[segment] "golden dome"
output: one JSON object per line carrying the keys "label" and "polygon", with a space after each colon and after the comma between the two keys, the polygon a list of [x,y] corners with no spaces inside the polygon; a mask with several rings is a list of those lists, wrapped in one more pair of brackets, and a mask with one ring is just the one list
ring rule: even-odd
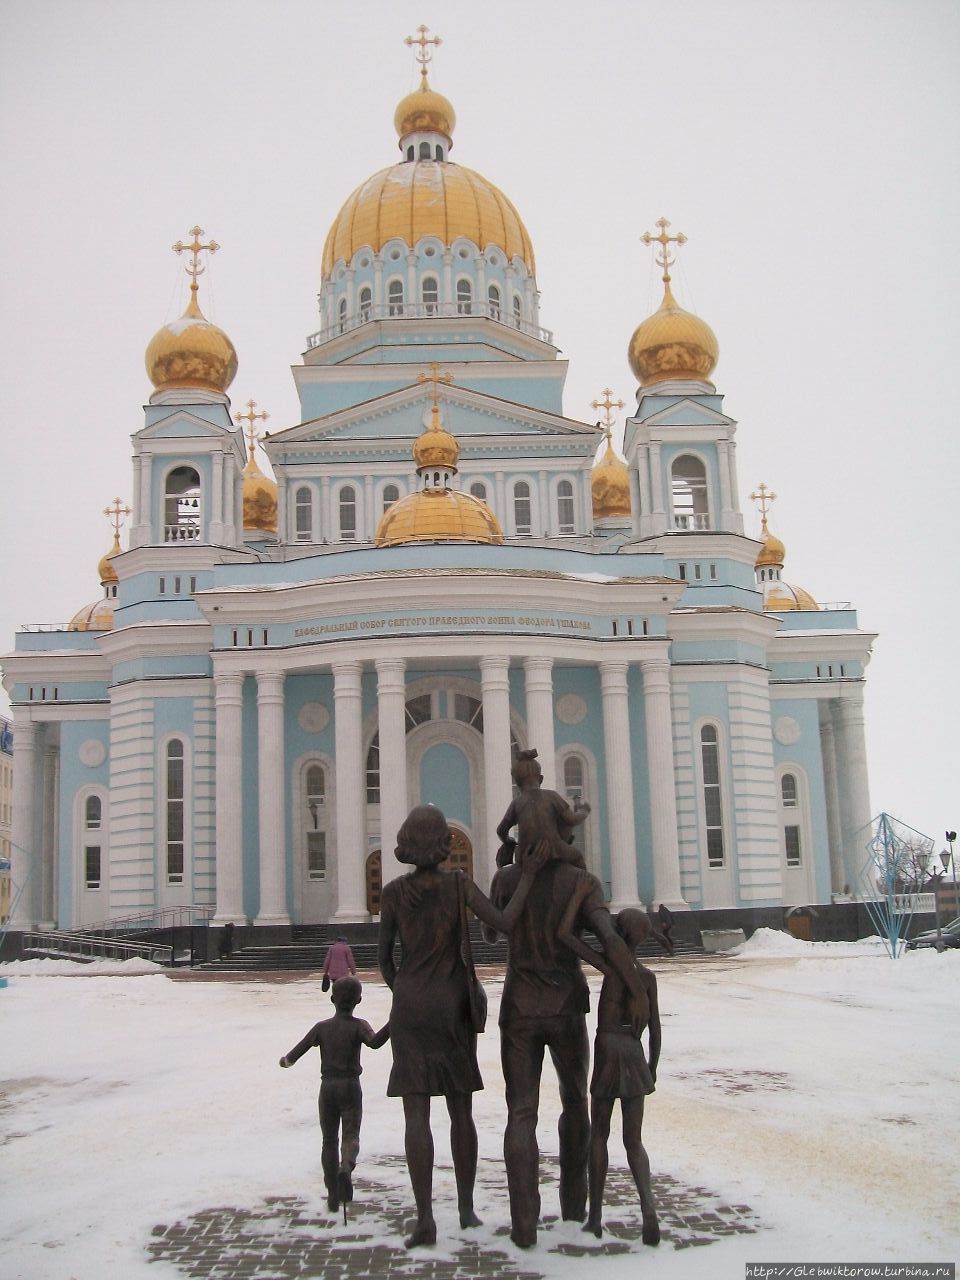
{"label": "golden dome", "polygon": [[252,451],[243,473],[243,527],[245,531],[259,531],[276,533],[278,521],[277,483],[261,472],[255,461]]}
{"label": "golden dome", "polygon": [[520,257],[531,274],[535,274],[535,260],[531,240],[515,207],[501,191],[476,172],[448,161],[416,160],[399,163],[375,173],[349,196],[331,226],[323,249],[322,274],[327,278],[337,260],[351,261],[356,251],[365,246],[377,253],[390,240],[397,237],[412,247],[424,236],[434,236],[447,246],[462,236],[483,249],[492,244],[502,249],[508,258]]}
{"label": "golden dome", "polygon": [[591,481],[592,507],[594,520],[610,517],[630,517],[632,513],[629,472],[627,465],[613,450],[610,428],[606,428],[606,448],[602,458],[594,466]]}
{"label": "golden dome", "polygon": [[105,554],[98,563],[98,569],[101,585],[105,586],[118,584],[118,576],[116,570],[110,562],[121,550],[119,532],[115,530],[113,545]]}
{"label": "golden dome", "polygon": [[114,606],[113,600],[106,598],[102,598],[90,604],[83,606],[73,617],[67,626],[67,630],[75,632],[88,631],[111,631],[113,626]]}
{"label": "golden dome", "polygon": [[452,105],[446,97],[430,89],[425,76],[416,90],[401,100],[395,112],[394,123],[400,140],[410,133],[423,131],[438,132],[451,141],[456,122],[456,116]]}
{"label": "golden dome", "polygon": [[146,370],[156,389],[179,388],[194,388],[224,393],[235,377],[238,365],[236,352],[231,341],[223,331],[204,317],[197,303],[197,282],[191,282],[191,298],[183,317],[160,328],[149,344],[145,354]]}
{"label": "golden dome", "polygon": [[802,588],[793,586],[781,580],[768,584],[769,592],[765,587],[764,596],[764,612],[778,612],[802,610],[819,610],[820,606],[810,594]]}
{"label": "golden dome", "polygon": [[418,436],[413,447],[413,456],[418,471],[434,467],[441,467],[456,470],[459,457],[459,444],[455,437],[444,428],[441,421],[438,404],[434,402],[431,415],[431,421],[427,429]]}
{"label": "golden dome", "polygon": [[665,281],[663,302],[657,312],[642,322],[633,333],[628,350],[629,364],[642,387],[668,380],[687,378],[708,381],[716,365],[719,354],[718,342],[711,328],[703,320],[679,307],[671,291],[669,281]]}
{"label": "golden dome", "polygon": [[783,567],[785,556],[785,547],[781,540],[770,534],[766,527],[766,523],[764,520],[763,533],[764,540],[755,562],[755,569],[766,567]]}
{"label": "golden dome", "polygon": [[483,501],[473,495],[450,489],[426,489],[411,494],[391,505],[382,517],[376,535],[376,546],[391,546],[414,542],[453,541],[494,544],[503,542],[503,533],[495,515]]}
{"label": "golden dome", "polygon": [[819,610],[820,606],[807,591],[784,581],[779,573],[774,574],[773,570],[783,568],[785,560],[785,544],[769,532],[765,513],[762,518],[761,536],[763,544],[755,562],[763,593],[763,608],[765,612],[779,612],[801,610]]}

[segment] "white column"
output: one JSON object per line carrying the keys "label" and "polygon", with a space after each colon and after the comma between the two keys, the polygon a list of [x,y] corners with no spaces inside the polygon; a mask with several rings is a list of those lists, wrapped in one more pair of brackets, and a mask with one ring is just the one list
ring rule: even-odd
{"label": "white column", "polygon": [[15,931],[34,929],[39,919],[41,874],[37,814],[39,726],[28,718],[29,710],[14,707],[14,744],[11,842],[11,876],[13,897],[21,893],[11,914],[10,928]]}
{"label": "white column", "polygon": [[382,880],[384,884],[407,870],[394,857],[397,833],[406,816],[408,807],[407,782],[405,707],[405,661],[401,658],[376,659],[380,764],[380,811]]}
{"label": "white column", "polygon": [[589,532],[593,529],[594,523],[593,505],[592,484],[593,472],[592,465],[582,474],[583,488],[583,498],[585,514],[584,531]]}
{"label": "white column", "polygon": [[821,703],[820,735],[827,824],[831,892],[842,893],[845,884],[855,885],[845,874],[843,867],[839,796],[837,776],[836,742],[830,702]]}
{"label": "white column", "polygon": [[214,673],[216,716],[216,913],[211,923],[220,927],[230,922],[243,925],[246,921],[243,908],[242,783],[242,732],[243,674],[234,672]]}
{"label": "white column", "polygon": [[635,823],[627,687],[628,662],[623,661],[605,661],[600,664],[608,822],[611,868],[611,912],[640,905],[637,876]]}
{"label": "white column", "polygon": [[533,529],[534,534],[549,535],[553,523],[549,500],[547,474],[545,470],[538,470],[538,479],[539,528],[534,524]]}
{"label": "white column", "polygon": [[659,443],[651,443],[649,447],[649,454],[651,493],[651,509],[652,516],[651,531],[655,533],[663,533],[667,527],[667,522],[664,504],[664,491],[660,447]]}
{"label": "white column", "polygon": [[362,755],[361,682],[362,664],[357,660],[333,663],[334,685],[335,735],[337,905],[334,919],[356,921],[369,919],[366,904],[365,865],[366,861],[364,763]]}
{"label": "white column", "polygon": [[872,816],[870,809],[865,740],[862,690],[836,700],[834,705],[835,744],[843,858],[846,871],[845,879],[853,886],[857,886],[860,872],[867,857],[867,845],[871,837],[869,828]]}
{"label": "white column", "polygon": [[375,318],[380,318],[382,313],[379,309],[382,307],[384,301],[383,286],[383,259],[379,252],[374,255],[374,314]]}
{"label": "white column", "polygon": [[59,747],[47,746],[43,753],[43,789],[41,819],[41,855],[40,866],[41,880],[39,901],[40,927],[53,929],[56,925],[57,915],[56,891],[59,854],[57,803],[59,792]]}
{"label": "white column", "polygon": [[652,503],[648,449],[641,448],[638,452],[637,457],[636,472],[640,496],[639,511],[634,513],[638,532],[644,534],[651,528],[652,510]]}
{"label": "white column", "polygon": [[512,524],[512,517],[508,515],[507,508],[505,476],[503,471],[495,471],[495,512],[506,535]]}
{"label": "white column", "polygon": [[[418,294],[416,269],[417,265],[417,255],[412,249],[407,252],[407,281],[405,301],[405,306],[415,308],[419,300]],[[415,310],[409,310],[407,314],[416,315]]]}
{"label": "white column", "polygon": [[152,486],[152,454],[142,454],[140,467],[141,519],[143,530],[143,536],[138,545],[148,544],[155,541],[163,542],[164,538],[163,525],[165,518],[165,510],[162,504],[160,512],[160,526],[155,535],[153,527]]}
{"label": "white column", "polygon": [[731,505],[734,517],[733,526],[733,531],[743,535],[743,517],[740,509],[740,505],[736,458],[736,441],[731,439],[728,443],[728,471],[731,494]]}
{"label": "white column", "polygon": [[321,506],[319,528],[321,541],[330,542],[334,540],[331,506],[331,480],[329,476],[323,476],[321,482]]}
{"label": "white column", "polygon": [[280,672],[257,672],[259,832],[260,906],[255,922],[259,925],[285,925],[290,923],[286,900],[285,783],[284,726],[284,674]]}
{"label": "white column", "polygon": [[553,659],[527,656],[524,660],[528,745],[538,750],[538,757],[543,773],[543,787],[556,790],[556,772],[552,673]]}
{"label": "white column", "polygon": [[363,509],[362,536],[368,541],[373,541],[375,536],[377,523],[375,513],[374,490],[374,480],[372,474],[365,477],[364,488]]}
{"label": "white column", "polygon": [[730,484],[730,470],[729,441],[721,439],[718,443],[718,463],[721,509],[719,526],[714,526],[724,530],[732,530],[732,525],[734,513],[732,509],[732,498]]}
{"label": "white column", "polygon": [[642,662],[646,731],[654,881],[652,906],[663,903],[671,910],[684,910],[689,908],[682,895],[679,865],[679,850],[670,690],[670,661],[664,660]]}
{"label": "white column", "polygon": [[284,542],[294,540],[287,532],[288,526],[288,486],[285,476],[279,475],[277,479],[277,535],[279,541]]}
{"label": "white column", "polygon": [[443,315],[454,315],[454,306],[452,276],[452,252],[447,248],[443,255],[443,268],[441,301]]}
{"label": "white column", "polygon": [[485,255],[482,251],[476,256],[475,261],[477,281],[477,289],[478,301],[480,305],[480,314],[486,315],[488,302],[487,297],[486,272],[486,259]]}
{"label": "white column", "polygon": [[476,864],[477,877],[483,888],[487,886],[496,869],[496,852],[498,845],[496,829],[511,802],[513,795],[510,746],[509,658],[489,656],[480,660],[483,718],[484,784],[486,828],[484,848]]}
{"label": "white column", "polygon": [[224,539],[224,456],[222,452],[213,453],[213,470],[210,519],[209,524],[209,541],[216,543],[222,543]]}

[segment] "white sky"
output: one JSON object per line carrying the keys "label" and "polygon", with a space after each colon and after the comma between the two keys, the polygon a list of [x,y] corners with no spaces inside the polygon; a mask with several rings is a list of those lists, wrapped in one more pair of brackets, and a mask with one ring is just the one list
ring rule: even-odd
{"label": "white sky", "polygon": [[[548,1280],[638,1280],[743,1280],[746,1262],[952,1261],[960,1248],[956,1210],[960,1181],[955,1160],[933,1161],[931,1153],[950,1150],[959,1119],[956,1060],[960,953],[911,952],[895,962],[861,944],[805,944],[763,930],[748,942],[749,957],[694,965],[655,961],[664,1039],[657,1088],[646,1102],[642,1132],[654,1175],[707,1190],[704,1206],[747,1204],[763,1230],[680,1251],[667,1238],[655,1253],[634,1239],[628,1253],[601,1257],[562,1256],[563,1244],[591,1244],[576,1223],[545,1224],[535,1249],[522,1255],[497,1234],[509,1220],[501,1153],[505,1110],[496,1025],[502,981],[485,974],[491,1013],[477,1052],[486,1089],[473,1096],[481,1160],[475,1205],[484,1224],[475,1234],[458,1230],[444,1104],[434,1100],[436,1249],[422,1255],[446,1260],[468,1237]],[[336,1239],[344,1230],[321,1206],[316,1052],[282,1072],[277,1059],[332,1010],[315,973],[298,982],[178,982],[163,977],[26,977],[20,965],[2,965],[11,985],[0,993],[4,1030],[0,1126],[5,1184],[0,1213],[0,1270],[6,1276],[42,1280],[123,1276],[124,1280],[182,1280],[183,1272],[146,1258],[151,1229],[221,1206],[263,1207],[264,1196],[299,1196],[322,1223],[305,1234]],[[374,1243],[397,1247],[396,1232],[376,1209],[414,1207],[403,1152],[401,1103],[385,1096],[391,1048],[362,1052],[363,1122],[357,1177],[354,1223]],[[538,1140],[543,1153],[557,1157],[558,1090],[549,1058],[543,1076]],[[365,981],[358,1015],[377,1028],[389,1017],[389,992],[381,982]],[[626,1167],[618,1116],[608,1144],[612,1172]],[[557,1192],[544,1171],[543,1215],[557,1215]],[[639,1223],[638,1206],[607,1208],[607,1220]],[[909,1056],[891,1050],[891,1027]],[[26,971],[56,962],[28,961]]]}
{"label": "white sky", "polygon": [[716,381],[735,420],[743,500],[762,479],[779,494],[770,524],[787,545],[786,577],[824,601],[853,601],[863,627],[881,633],[868,673],[867,724],[873,812],[884,808],[938,839],[958,822],[955,679],[958,430],[944,396],[960,350],[956,304],[960,15],[945,0],[688,0],[670,8],[637,0],[545,3],[300,0],[4,0],[0,73],[3,473],[7,495],[0,518],[7,570],[0,608],[0,652],[23,623],[63,622],[99,592],[95,565],[112,540],[103,507],[130,494],[130,440],[149,392],[142,352],[157,327],[183,310],[187,279],[170,246],[197,222],[222,245],[202,283],[201,306],[232,337],[240,357],[233,406],[255,397],[277,431],[299,420],[290,369],[319,323],[315,303],[324,235],[344,199],[368,175],[398,158],[392,111],[417,82],[416,63],[401,39],[424,21],[443,37],[430,82],[451,98],[459,117],[452,158],[486,175],[515,202],[535,243],[543,318],[570,363],[565,412],[594,422],[590,401],[608,384],[631,406],[636,389],[624,355],[632,329],[660,303],[659,273],[638,236],[662,214],[690,238],[675,274],[677,299],[712,324],[721,345]]}

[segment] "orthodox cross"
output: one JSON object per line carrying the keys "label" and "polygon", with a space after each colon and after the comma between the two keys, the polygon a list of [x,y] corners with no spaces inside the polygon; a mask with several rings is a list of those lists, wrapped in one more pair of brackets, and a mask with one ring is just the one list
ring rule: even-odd
{"label": "orthodox cross", "polygon": [[659,243],[661,247],[656,257],[656,261],[663,269],[663,283],[668,284],[671,279],[669,268],[676,259],[669,256],[668,246],[671,242],[681,246],[686,243],[687,237],[682,233],[672,236],[666,234],[666,229],[672,224],[662,216],[656,224],[660,230],[659,235],[653,235],[647,231],[640,236],[643,243],[649,245],[654,242]]}
{"label": "orthodox cross", "polygon": [[625,408],[622,399],[615,401],[611,399],[613,392],[609,387],[603,389],[604,400],[595,400],[590,403],[592,408],[605,410],[604,423],[606,434],[610,434],[614,421],[612,410],[616,408]]}
{"label": "orthodox cross", "polygon": [[112,505],[104,509],[103,514],[110,518],[112,524],[114,529],[115,539],[119,542],[119,533],[122,522],[122,518],[131,514],[131,510],[128,506],[122,505],[122,501],[119,497],[115,497]]}
{"label": "orthodox cross", "polygon": [[750,499],[756,502],[760,507],[762,518],[762,530],[765,535],[767,531],[767,514],[769,507],[778,496],[766,486],[762,481],[758,486],[757,490],[750,494]]}
{"label": "orthodox cross", "polygon": [[178,255],[184,252],[192,254],[192,261],[186,265],[185,269],[192,279],[191,289],[197,290],[197,277],[204,272],[205,268],[199,264],[199,255],[203,250],[213,254],[220,248],[219,244],[213,240],[206,244],[201,243],[200,239],[205,233],[198,225],[190,230],[193,240],[190,244],[184,244],[181,240],[171,247]]}
{"label": "orthodox cross", "polygon": [[420,64],[422,80],[426,81],[428,64],[433,56],[427,52],[427,45],[439,46],[443,41],[439,36],[428,37],[426,33],[430,29],[422,23],[418,28],[419,36],[406,36],[404,42],[407,46],[420,45],[420,51],[415,57]]}
{"label": "orthodox cross", "polygon": [[247,401],[247,413],[236,413],[235,418],[238,422],[245,421],[249,424],[244,430],[246,435],[249,448],[249,461],[253,461],[256,443],[262,438],[262,434],[255,429],[254,422],[258,420],[266,421],[270,416],[267,411],[254,412],[257,402],[252,399]]}
{"label": "orthodox cross", "polygon": [[449,384],[454,381],[453,376],[448,372],[440,373],[440,364],[434,360],[430,365],[430,373],[419,373],[416,381],[421,384],[433,383],[433,409],[438,410],[438,399],[439,383]]}

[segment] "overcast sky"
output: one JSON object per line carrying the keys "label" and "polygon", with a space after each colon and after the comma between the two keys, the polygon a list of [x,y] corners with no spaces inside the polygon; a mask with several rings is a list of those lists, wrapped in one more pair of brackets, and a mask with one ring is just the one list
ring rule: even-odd
{"label": "overcast sky", "polygon": [[240,357],[233,406],[255,397],[277,431],[300,421],[290,369],[319,325],[316,303],[323,238],[346,196],[372,172],[397,160],[393,108],[418,83],[415,59],[401,41],[423,21],[442,36],[430,82],[453,101],[458,117],[452,159],[480,171],[513,199],[534,241],[542,320],[569,361],[566,414],[594,422],[590,402],[608,385],[631,406],[636,388],[624,354],[633,328],[660,303],[659,273],[640,237],[662,214],[690,238],[674,274],[678,301],[711,323],[721,346],[715,381],[738,428],[739,475],[748,532],[760,529],[748,494],[763,480],[778,494],[770,526],[787,545],[786,577],[823,601],[853,601],[864,629],[879,632],[866,686],[872,810],[886,809],[941,841],[946,826],[957,827],[958,427],[952,392],[960,358],[958,314],[958,5],[940,0],[684,0],[672,6],[635,0],[464,3],[421,0],[3,0],[0,63],[0,207],[4,590],[0,599],[0,653],[23,623],[63,623],[100,592],[95,566],[112,539],[103,507],[131,496],[130,440],[150,391],[142,354],[155,329],[184,310],[187,278],[170,246],[197,223],[222,245],[202,283],[201,307],[230,334]]}

